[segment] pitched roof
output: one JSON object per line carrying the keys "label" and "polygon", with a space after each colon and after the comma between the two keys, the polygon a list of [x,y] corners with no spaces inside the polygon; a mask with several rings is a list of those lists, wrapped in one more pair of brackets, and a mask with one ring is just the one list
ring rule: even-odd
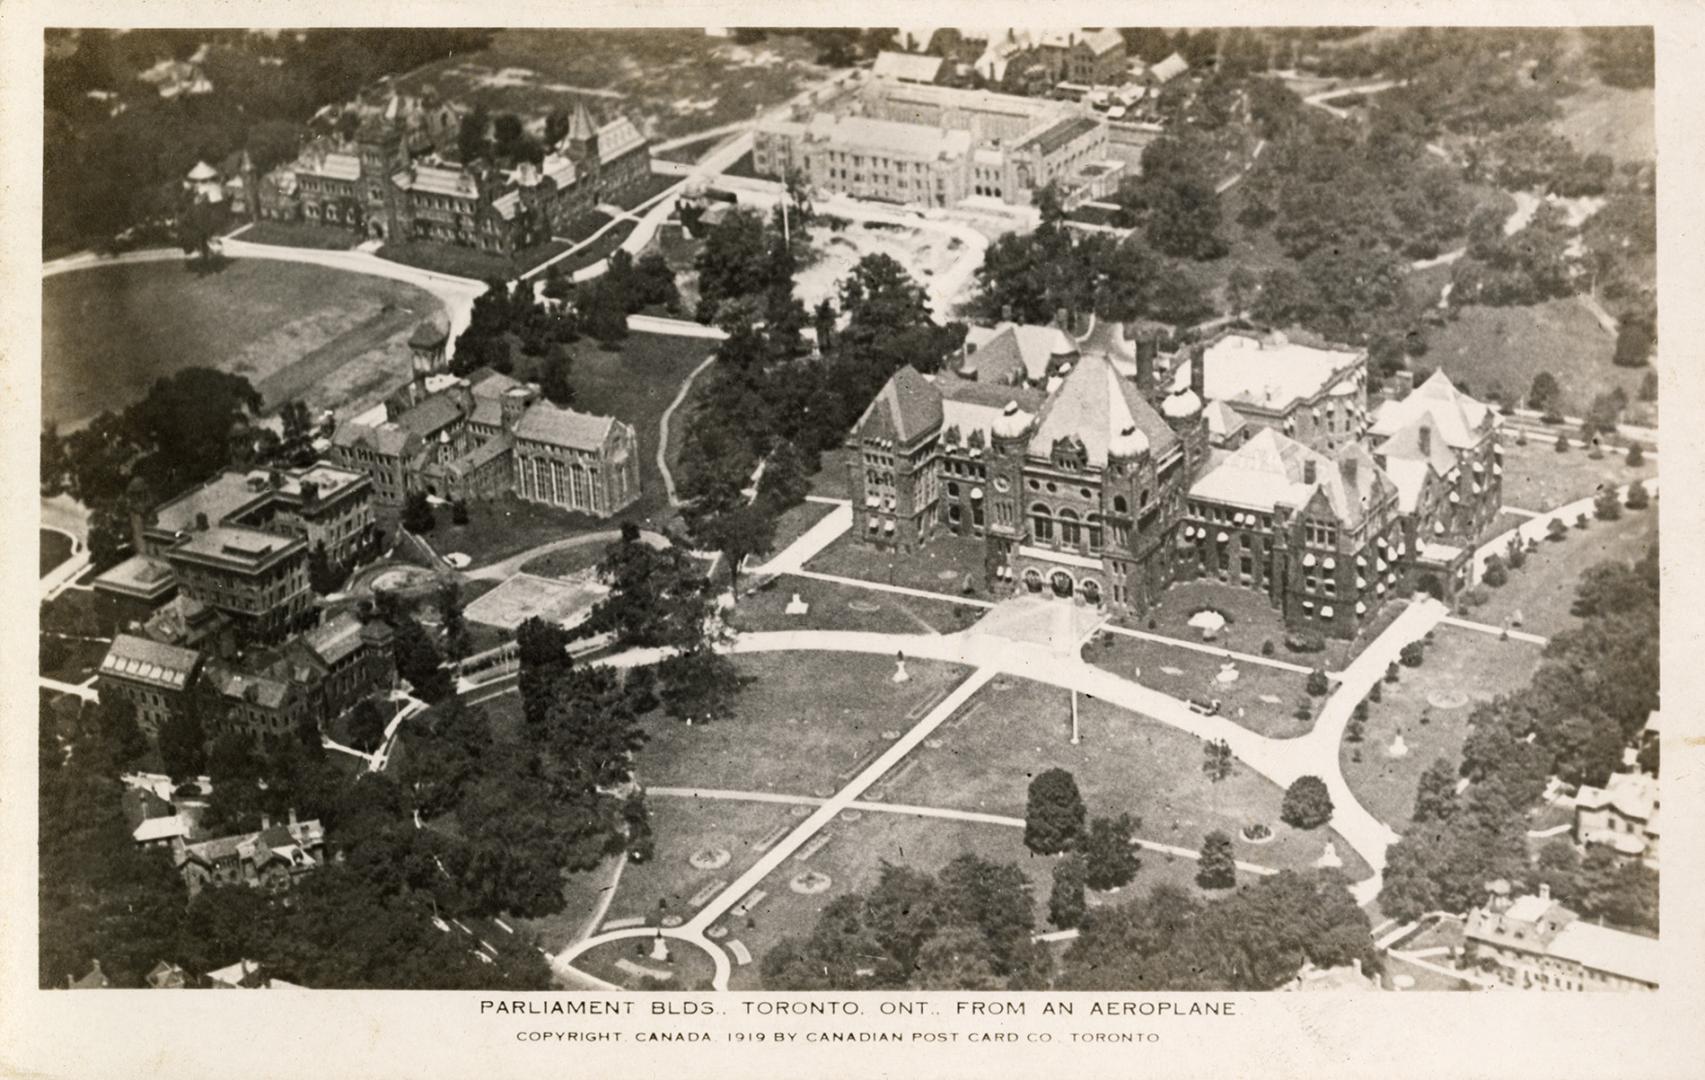
{"label": "pitched roof", "polygon": [[1117,29],[1110,28],[1103,28],[1096,30],[1088,31],[1085,35],[1083,41],[1095,54],[1100,55],[1124,45],[1124,39]]}
{"label": "pitched roof", "polygon": [[1661,966],[1659,940],[1578,920],[1565,927],[1550,943],[1549,954],[1555,957],[1575,962],[1594,970],[1619,975],[1655,986],[1659,981]]}
{"label": "pitched roof", "polygon": [[1030,455],[1048,458],[1056,441],[1073,436],[1083,442],[1090,466],[1099,467],[1106,465],[1109,446],[1117,439],[1125,439],[1133,449],[1142,443],[1158,459],[1179,443],[1176,434],[1152,408],[1134,384],[1120,376],[1108,357],[1096,353],[1083,357],[1066,375],[1061,383],[1042,408],[1038,424],[1029,444]]}
{"label": "pitched roof", "polygon": [[1189,69],[1189,64],[1181,54],[1174,52],[1166,58],[1150,67],[1149,71],[1158,82],[1164,83],[1181,74]]}
{"label": "pitched roof", "polygon": [[403,457],[409,450],[411,443],[420,437],[392,422],[376,425],[365,424],[355,420],[346,420],[337,427],[332,438],[333,445],[346,448],[361,446],[387,457]]}
{"label": "pitched roof", "polygon": [[264,675],[237,670],[220,662],[215,661],[208,664],[207,677],[219,694],[223,697],[233,701],[240,701],[268,709],[277,709],[283,705],[288,696],[289,688],[283,681]]}
{"label": "pitched roof", "polygon": [[139,844],[158,840],[187,836],[191,830],[188,819],[183,814],[173,814],[167,816],[148,818],[138,824],[133,831],[133,840]]}
{"label": "pitched roof", "polygon": [[477,198],[479,193],[477,178],[465,168],[422,164],[417,164],[395,174],[392,178],[394,184],[403,190],[464,199]]}
{"label": "pitched roof", "polygon": [[1051,124],[1022,142],[1020,147],[1035,145],[1043,155],[1049,155],[1101,127],[1101,121],[1082,116],[1068,116]]}
{"label": "pitched roof", "polygon": [[1460,392],[1440,369],[1402,399],[1383,403],[1376,414],[1371,432],[1375,436],[1390,436],[1424,416],[1431,419],[1448,445],[1456,450],[1475,447],[1496,422],[1490,407]]}
{"label": "pitched roof", "polygon": [[1223,440],[1246,426],[1247,421],[1235,410],[1218,400],[1209,400],[1204,409],[1210,437]]}
{"label": "pitched roof", "polygon": [[817,113],[809,123],[809,137],[833,141],[845,149],[918,159],[960,159],[970,153],[972,143],[971,131],[964,129],[943,129],[937,126],[876,119],[859,116],[839,116],[828,113]]}
{"label": "pitched roof", "polygon": [[940,391],[916,369],[907,364],[893,375],[867,408],[854,429],[861,438],[887,439],[902,443],[908,443],[941,426],[944,416]]}
{"label": "pitched roof", "polygon": [[329,617],[318,626],[304,632],[297,640],[328,666],[334,665],[360,648],[364,640],[362,634],[363,622],[351,612],[345,610]]}
{"label": "pitched roof", "polygon": [[578,141],[596,138],[596,128],[589,112],[583,102],[577,100],[571,117],[566,139]]}
{"label": "pitched roof", "polygon": [[991,436],[994,423],[1004,415],[1008,405],[1015,405],[1027,421],[1041,406],[1043,395],[1035,389],[1019,386],[1007,386],[970,381],[950,376],[935,379],[935,385],[942,397],[943,429],[957,427],[962,437],[968,437],[972,431],[981,431],[986,441]]}
{"label": "pitched roof", "polygon": [[[1271,512],[1278,505],[1302,508],[1319,492],[1323,494],[1338,520],[1351,528],[1360,522],[1366,509],[1392,493],[1392,483],[1358,444],[1346,448],[1334,459],[1315,451],[1269,428],[1263,429],[1198,480],[1190,489],[1191,498]],[[1345,473],[1343,463],[1354,458],[1354,483]],[[1314,483],[1305,481],[1307,463],[1314,462]]]}
{"label": "pitched roof", "polygon": [[433,436],[465,416],[464,403],[457,394],[439,393],[428,397],[396,419],[396,424],[406,431],[424,437]]}
{"label": "pitched roof", "polygon": [[932,83],[938,79],[946,61],[943,57],[904,52],[882,51],[878,56],[872,68],[872,75],[877,78],[890,79],[902,81]]}
{"label": "pitched roof", "polygon": [[1581,786],[1575,798],[1576,808],[1594,810],[1610,806],[1624,817],[1644,820],[1651,817],[1657,808],[1659,795],[1657,781],[1653,777],[1638,773],[1618,773],[1611,776],[1604,788]]}
{"label": "pitched roof", "polygon": [[1015,374],[1032,381],[1045,379],[1051,360],[1079,353],[1078,344],[1059,327],[1024,324],[1004,323],[994,327],[969,327],[965,341],[975,349],[961,366],[961,370],[975,370],[984,382],[1007,381]]}
{"label": "pitched roof", "polygon": [[559,446],[592,450],[601,449],[618,421],[609,416],[597,416],[570,409],[562,409],[547,401],[539,401],[528,408],[516,424],[514,433],[517,438]]}
{"label": "pitched roof", "polygon": [[[1205,397],[1234,405],[1244,404],[1274,411],[1284,411],[1300,400],[1311,399],[1362,361],[1362,352],[1316,348],[1276,337],[1265,339],[1241,333],[1226,333],[1205,348],[1203,353]],[[1188,387],[1190,378],[1188,362],[1178,364],[1173,375],[1173,390]]]}
{"label": "pitched roof", "polygon": [[104,675],[144,682],[174,690],[184,689],[200,658],[198,652],[122,633],[116,636],[98,670]]}

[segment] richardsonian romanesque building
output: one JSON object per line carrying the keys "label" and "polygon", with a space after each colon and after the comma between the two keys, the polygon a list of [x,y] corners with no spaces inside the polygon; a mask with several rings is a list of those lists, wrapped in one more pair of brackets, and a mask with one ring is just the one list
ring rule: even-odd
{"label": "richardsonian romanesque building", "polygon": [[1149,341],[1106,325],[1076,341],[1055,328],[1007,327],[976,334],[956,370],[929,377],[905,368],[886,384],[850,434],[855,533],[864,544],[906,553],[945,533],[985,538],[990,586],[1052,595],[1140,616],[1177,580],[1203,578],[1260,592],[1294,628],[1351,637],[1391,595],[1413,586],[1447,598],[1465,583],[1472,541],[1497,513],[1501,491],[1496,415],[1436,374],[1417,390],[1388,400],[1369,416],[1365,353],[1305,348],[1277,337],[1230,334],[1167,358]]}

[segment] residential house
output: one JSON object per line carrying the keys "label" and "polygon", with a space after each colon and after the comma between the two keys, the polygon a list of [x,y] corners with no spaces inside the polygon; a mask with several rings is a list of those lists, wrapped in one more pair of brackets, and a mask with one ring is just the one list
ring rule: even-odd
{"label": "residential house", "polygon": [[1575,816],[1573,834],[1577,843],[1584,845],[1603,845],[1628,858],[1638,858],[1654,867],[1658,864],[1659,812],[1660,807],[1658,783],[1655,777],[1641,773],[1618,773],[1612,775],[1604,787],[1582,785],[1574,797]]}
{"label": "residential house", "polygon": [[1515,989],[1550,991],[1621,991],[1658,989],[1661,953],[1657,939],[1585,922],[1574,912],[1551,899],[1548,887],[1542,885],[1538,894],[1509,899],[1497,897],[1469,914],[1465,926],[1466,962],[1492,970],[1504,985]]}
{"label": "residential house", "polygon": [[324,833],[318,819],[299,823],[293,810],[286,825],[274,825],[265,817],[261,831],[193,842],[173,841],[174,861],[192,897],[209,884],[219,886],[241,884],[277,891],[285,890],[302,875],[319,867],[324,857]]}

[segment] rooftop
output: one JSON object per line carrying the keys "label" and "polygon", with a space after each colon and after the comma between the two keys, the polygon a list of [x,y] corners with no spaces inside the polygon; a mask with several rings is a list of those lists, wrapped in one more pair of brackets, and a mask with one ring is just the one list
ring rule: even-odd
{"label": "rooftop", "polygon": [[833,141],[851,151],[929,160],[963,157],[971,151],[971,132],[961,129],[943,129],[936,126],[875,119],[856,116],[837,116],[827,113],[817,113],[808,126],[808,134],[814,138]]}
{"label": "rooftop", "polygon": [[[1391,482],[1357,444],[1343,449],[1335,459],[1315,451],[1271,429],[1265,427],[1198,480],[1189,491],[1193,499],[1271,512],[1276,506],[1305,507],[1318,491],[1323,493],[1338,520],[1352,528],[1360,522],[1367,508],[1392,491]],[[1314,464],[1314,482],[1306,481],[1307,465]],[[1353,468],[1344,467],[1353,459]]]}
{"label": "rooftop", "polygon": [[944,417],[941,392],[925,377],[908,364],[895,373],[881,389],[852,429],[861,438],[886,439],[901,443],[908,443],[941,425]]}
{"label": "rooftop", "polygon": [[913,82],[932,83],[938,78],[946,61],[944,57],[901,52],[883,51],[878,56],[872,68],[872,75],[876,78]]}
{"label": "rooftop", "polygon": [[[1239,333],[1227,333],[1207,347],[1203,355],[1205,397],[1234,405],[1245,404],[1273,411],[1286,411],[1295,403],[1315,397],[1361,363],[1366,354],[1351,351],[1320,349],[1287,341],[1283,338],[1263,339]],[[1181,363],[1174,371],[1173,390],[1189,387],[1189,364]]]}
{"label": "rooftop", "polygon": [[170,550],[172,556],[185,554],[201,558],[250,564],[262,563],[292,547],[305,546],[305,541],[295,536],[276,534],[239,526],[218,525],[203,531],[191,531]]}
{"label": "rooftop", "polygon": [[976,371],[980,380],[987,382],[1008,381],[1015,375],[1037,383],[1045,378],[1051,361],[1057,358],[1077,355],[1078,344],[1059,327],[1026,324],[1004,323],[994,327],[969,327],[965,342],[972,347],[960,368]]}
{"label": "rooftop", "polygon": [[183,690],[201,657],[197,652],[126,634],[118,634],[98,669],[102,675],[144,682],[174,690]]}
{"label": "rooftop", "polygon": [[1601,788],[1583,785],[1575,796],[1576,809],[1596,810],[1610,807],[1624,817],[1642,820],[1651,818],[1659,804],[1659,789],[1655,778],[1642,773],[1618,773],[1611,776],[1605,787]]}
{"label": "rooftop", "polygon": [[1657,986],[1662,968],[1659,940],[1578,920],[1569,924],[1552,940],[1549,951],[1552,956],[1578,963],[1587,968],[1620,976]]}
{"label": "rooftop", "polygon": [[602,448],[618,421],[611,417],[598,416],[556,406],[547,401],[540,401],[529,407],[515,426],[515,438],[572,448],[595,450]]}
{"label": "rooftop", "polygon": [[1441,369],[1402,399],[1383,403],[1375,415],[1370,434],[1376,437],[1389,437],[1427,421],[1437,430],[1445,444],[1456,450],[1475,447],[1497,423],[1491,408],[1459,391]]}
{"label": "rooftop", "polygon": [[96,577],[93,582],[95,588],[151,600],[157,599],[171,590],[175,583],[175,578],[167,564],[153,556],[137,555],[125,560]]}
{"label": "rooftop", "polygon": [[1101,125],[1099,121],[1088,117],[1074,116],[1059,120],[1026,140],[1020,146],[1036,145],[1043,155],[1050,155],[1074,141],[1098,129]]}
{"label": "rooftop", "polygon": [[1083,357],[1065,376],[1061,383],[1042,408],[1039,421],[1028,447],[1031,457],[1050,458],[1055,444],[1059,439],[1074,438],[1082,441],[1091,467],[1102,467],[1107,463],[1109,448],[1122,442],[1126,453],[1147,449],[1159,460],[1178,444],[1178,437],[1148,403],[1133,382],[1121,377],[1107,356],[1094,354]]}

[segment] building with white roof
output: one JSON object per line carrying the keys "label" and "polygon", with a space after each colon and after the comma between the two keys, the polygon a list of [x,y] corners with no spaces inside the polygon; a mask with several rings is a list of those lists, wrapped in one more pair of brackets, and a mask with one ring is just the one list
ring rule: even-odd
{"label": "building with white roof", "polygon": [[1541,886],[1539,893],[1510,900],[1495,896],[1483,907],[1469,913],[1465,924],[1466,962],[1492,965],[1503,984],[1514,989],[1552,991],[1656,990],[1659,984],[1661,955],[1657,939],[1586,922],[1573,911],[1552,900],[1547,886]]}
{"label": "building with white roof", "polygon": [[1579,844],[1605,846],[1628,858],[1638,858],[1655,867],[1658,863],[1659,815],[1660,804],[1658,783],[1655,777],[1641,773],[1618,773],[1611,776],[1604,787],[1582,786],[1574,797],[1574,837]]}
{"label": "building with white roof", "polygon": [[[1237,411],[1252,429],[1269,428],[1321,452],[1328,452],[1359,438],[1367,423],[1366,351],[1320,348],[1294,342],[1277,333],[1259,335],[1241,330],[1222,333],[1203,347],[1204,375],[1203,396]],[[1173,373],[1173,390],[1181,389],[1189,382],[1188,364],[1180,363]]]}

